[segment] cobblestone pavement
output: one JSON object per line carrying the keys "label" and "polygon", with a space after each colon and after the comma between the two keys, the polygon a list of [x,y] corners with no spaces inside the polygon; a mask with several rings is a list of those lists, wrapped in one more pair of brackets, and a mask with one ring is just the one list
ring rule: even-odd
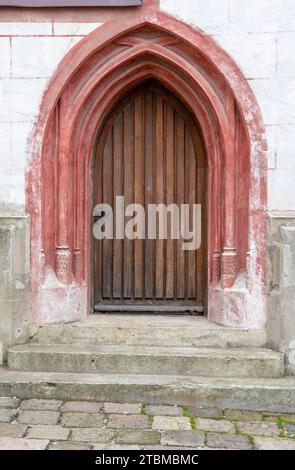
{"label": "cobblestone pavement", "polygon": [[295,414],[284,414],[280,415],[236,410],[221,410],[214,408],[189,408],[177,406],[83,402],[65,402],[54,400],[31,399],[22,401],[16,398],[8,398],[0,397],[0,449],[46,449],[67,450],[92,449],[96,450],[127,449],[149,450],[172,449],[290,449],[295,450]]}

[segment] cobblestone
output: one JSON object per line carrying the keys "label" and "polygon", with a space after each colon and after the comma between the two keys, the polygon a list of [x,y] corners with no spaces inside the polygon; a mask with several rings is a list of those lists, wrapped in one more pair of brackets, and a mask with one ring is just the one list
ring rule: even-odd
{"label": "cobblestone", "polygon": [[112,414],[108,415],[107,423],[107,427],[110,428],[148,428],[149,424],[149,420],[147,416],[139,415],[131,415],[115,414]]}
{"label": "cobblestone", "polygon": [[283,428],[284,426],[284,429],[287,433],[288,435],[295,436],[295,424],[288,423],[284,423]]}
{"label": "cobblestone", "polygon": [[279,439],[271,438],[259,437],[254,437],[255,448],[259,450],[295,450],[295,440]]}
{"label": "cobblestone", "polygon": [[145,413],[149,415],[153,415],[172,416],[183,416],[183,410],[181,407],[175,406],[154,405],[153,405],[147,405],[145,408]]}
{"label": "cobblestone", "polygon": [[69,401],[64,404],[63,408],[63,412],[68,412],[73,413],[77,412],[78,413],[98,413],[101,411],[102,405],[101,403],[78,401],[77,402]]}
{"label": "cobblestone", "polygon": [[140,430],[122,429],[118,431],[116,443],[121,444],[142,444],[151,445],[160,443],[160,436],[159,432],[151,430]]}
{"label": "cobblestone", "polygon": [[[22,401],[17,398],[2,397],[0,401],[0,449],[23,450],[27,449],[72,450],[153,450],[220,449],[286,449],[295,450],[295,441],[293,437],[295,431],[294,414],[269,413],[243,410],[223,410],[212,407],[185,407],[162,404],[147,404],[129,403],[125,404],[79,401],[67,401],[43,399],[27,399]],[[277,424],[280,417],[282,425]]]}
{"label": "cobblestone", "polygon": [[279,432],[279,430],[278,426],[274,423],[244,423],[240,422],[239,424],[238,422],[238,428],[241,433],[252,435],[278,436]]}
{"label": "cobblestone", "polygon": [[0,397],[0,408],[10,408],[17,409],[20,403],[20,399],[7,397]]}
{"label": "cobblestone", "polygon": [[55,400],[39,399],[31,399],[27,400],[24,400],[21,404],[20,408],[21,410],[32,411],[55,411],[59,410],[62,404],[62,401]]}
{"label": "cobblestone", "polygon": [[164,431],[161,436],[161,444],[170,446],[174,446],[193,447],[199,447],[204,446],[205,435],[203,432],[193,431]]}
{"label": "cobblestone", "polygon": [[152,428],[154,429],[165,430],[191,430],[191,425],[190,421],[188,417],[175,417],[157,416],[153,418]]}
{"label": "cobblestone", "polygon": [[209,432],[207,435],[207,446],[215,448],[232,449],[247,450],[252,448],[247,438],[243,436],[218,433]]}
{"label": "cobblestone", "polygon": [[142,408],[141,404],[129,404],[109,403],[105,403],[104,406],[104,411],[105,413],[116,414],[140,414]]}
{"label": "cobblestone", "polygon": [[28,431],[27,436],[29,438],[43,439],[56,440],[67,440],[69,436],[70,432],[70,430],[62,427],[63,426],[51,425],[35,425],[37,426],[30,427]]}
{"label": "cobblestone", "polygon": [[53,411],[21,411],[18,418],[18,422],[22,424],[35,424],[52,425],[57,424],[60,415],[59,412]]}
{"label": "cobblestone", "polygon": [[24,436],[28,428],[28,426],[18,424],[14,423],[0,423],[0,437],[10,437],[19,438]]}
{"label": "cobblestone", "polygon": [[104,415],[100,414],[90,413],[78,413],[66,413],[62,416],[61,424],[66,427],[79,427],[83,428],[98,427],[102,427],[104,420]]}
{"label": "cobblestone", "polygon": [[224,420],[220,420],[208,419],[201,418],[197,419],[197,429],[206,430],[206,431],[225,432],[231,433],[235,432],[235,429],[234,424],[229,421]]}
{"label": "cobblestone", "polygon": [[232,420],[243,421],[247,421],[251,422],[260,421],[262,420],[262,416],[260,413],[252,411],[236,410],[231,410],[229,409],[224,411],[224,415],[225,419]]}
{"label": "cobblestone", "polygon": [[188,414],[191,416],[206,418],[221,418],[222,416],[222,410],[212,407],[188,407],[187,410]]}
{"label": "cobblestone", "polygon": [[2,408],[4,409],[0,409],[0,422],[3,423],[7,423],[11,422],[15,418],[17,414],[17,410],[16,409]]}

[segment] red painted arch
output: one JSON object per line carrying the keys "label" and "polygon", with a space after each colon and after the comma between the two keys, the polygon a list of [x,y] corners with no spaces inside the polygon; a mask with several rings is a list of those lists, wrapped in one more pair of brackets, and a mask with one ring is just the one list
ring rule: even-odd
{"label": "red painted arch", "polygon": [[266,188],[266,146],[261,115],[254,95],[243,75],[229,56],[211,39],[200,31],[170,17],[151,5],[146,5],[140,9],[131,10],[127,20],[120,21],[120,12],[114,14],[114,18],[83,39],[65,56],[51,80],[44,95],[33,140],[32,157],[27,174],[27,209],[31,216],[33,311],[34,321],[41,323],[69,320],[85,317],[91,306],[90,233],[91,229],[89,216],[91,179],[90,172],[92,152],[98,129],[110,108],[125,94],[141,82],[151,78],[155,79],[171,91],[185,104],[199,124],[206,148],[209,171],[208,257],[209,285],[208,314],[212,320],[229,325],[256,327],[263,326],[265,319],[264,298],[265,294]]}

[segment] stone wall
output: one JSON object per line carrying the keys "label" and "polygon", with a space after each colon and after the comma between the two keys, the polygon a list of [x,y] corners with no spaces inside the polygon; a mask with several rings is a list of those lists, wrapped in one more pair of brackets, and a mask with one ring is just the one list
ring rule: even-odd
{"label": "stone wall", "polygon": [[[235,0],[161,0],[160,5],[163,10],[189,23],[202,29],[216,40],[235,60],[247,78],[256,95],[261,108],[266,126],[269,147],[268,158],[268,176],[269,188],[268,205],[270,210],[295,210],[295,159],[293,155],[295,146],[295,57],[293,53],[295,38],[295,2],[291,0],[283,0],[279,2],[275,0]],[[111,10],[97,8],[74,13],[71,9],[60,11],[37,11],[26,15],[25,10],[18,14],[6,12],[0,18],[0,188],[0,215],[23,214],[25,201],[25,171],[28,154],[27,141],[32,129],[45,87],[61,59],[69,49],[91,31],[110,18]]]}
{"label": "stone wall", "polygon": [[286,363],[288,372],[295,374],[295,213],[271,213],[268,222],[269,237],[268,252],[268,316],[267,329],[270,346],[286,353]]}
{"label": "stone wall", "polygon": [[30,298],[30,267],[29,244],[29,226],[28,219],[24,217],[6,218],[0,217],[0,354],[1,352],[0,363],[5,359],[7,347],[11,345],[24,343],[28,340],[29,332]]}

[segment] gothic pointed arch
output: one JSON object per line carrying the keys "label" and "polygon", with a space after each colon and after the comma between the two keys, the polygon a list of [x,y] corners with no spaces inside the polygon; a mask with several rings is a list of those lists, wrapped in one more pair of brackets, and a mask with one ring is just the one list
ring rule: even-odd
{"label": "gothic pointed arch", "polygon": [[90,217],[91,160],[97,132],[106,114],[119,98],[147,79],[157,80],[183,103],[198,122],[206,149],[209,176],[208,191],[208,315],[211,320],[227,325],[258,327],[265,323],[264,295],[265,283],[265,264],[266,148],[261,114],[254,95],[242,73],[227,54],[211,39],[199,31],[147,5],[121,21],[119,16],[100,27],[75,46],[64,58],[52,78],[44,95],[33,141],[32,156],[27,174],[27,209],[31,216],[33,309],[34,320],[40,323],[84,318],[91,309],[91,290],[90,245],[91,234]]}

